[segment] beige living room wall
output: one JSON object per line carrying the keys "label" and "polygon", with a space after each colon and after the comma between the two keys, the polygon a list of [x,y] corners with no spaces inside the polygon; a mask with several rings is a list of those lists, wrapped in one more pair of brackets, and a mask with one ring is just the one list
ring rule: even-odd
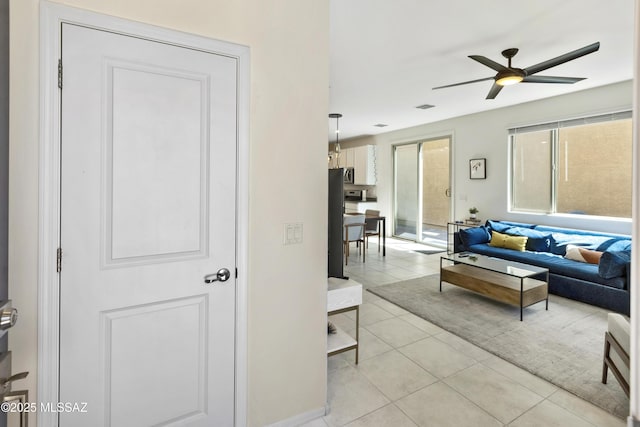
{"label": "beige living room wall", "polygon": [[[326,402],[326,289],[327,244],[326,189],[326,143],[329,75],[329,10],[328,0],[114,0],[59,0],[62,4],[248,46],[251,50],[250,98],[250,170],[248,304],[248,425],[263,426],[322,410]],[[39,0],[12,0],[10,6],[11,55],[10,60],[10,202],[9,271],[10,295],[20,312],[20,319],[10,336],[10,348],[13,352],[14,372],[30,371],[29,379],[19,385],[28,387],[31,401],[35,401],[37,370],[38,194],[39,89]],[[283,246],[283,223],[303,222],[303,244]]]}

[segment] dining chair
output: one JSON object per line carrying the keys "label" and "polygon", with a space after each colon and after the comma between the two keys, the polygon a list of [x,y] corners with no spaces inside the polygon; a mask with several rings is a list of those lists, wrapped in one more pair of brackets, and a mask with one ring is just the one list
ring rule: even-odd
{"label": "dining chair", "polygon": [[[344,229],[343,238],[345,257],[345,265],[348,265],[349,251],[351,242],[355,242],[359,251],[362,247],[364,247],[365,239],[364,241],[365,219],[365,215],[345,215],[343,221]],[[362,251],[363,262],[365,262],[365,253],[363,248]],[[359,244],[362,243],[362,246]]]}
{"label": "dining chair", "polygon": [[380,239],[381,234],[380,229],[380,224],[379,220],[380,212],[379,210],[375,210],[367,209],[365,212],[365,232],[366,246],[368,249],[369,237],[378,235],[378,252],[380,252],[380,246],[381,248]]}

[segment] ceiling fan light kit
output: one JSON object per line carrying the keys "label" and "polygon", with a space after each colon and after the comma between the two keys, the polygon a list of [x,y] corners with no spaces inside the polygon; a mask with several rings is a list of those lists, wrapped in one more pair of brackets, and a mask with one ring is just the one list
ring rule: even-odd
{"label": "ceiling fan light kit", "polygon": [[481,55],[469,55],[470,58],[498,72],[494,77],[490,77],[442,86],[432,88],[439,89],[468,84],[489,80],[495,80],[486,98],[487,99],[494,99],[502,89],[502,87],[512,85],[519,83],[539,83],[572,84],[585,79],[581,77],[537,76],[534,74],[570,61],[599,50],[600,44],[601,43],[597,42],[592,44],[537,64],[523,69],[512,67],[511,60],[518,52],[518,48],[512,48],[502,51],[502,55],[508,60],[508,65],[505,66]]}
{"label": "ceiling fan light kit", "polygon": [[500,76],[496,76],[496,81],[495,79],[496,84],[500,85],[501,86],[507,86],[519,83],[520,82],[524,79],[524,78],[525,77],[517,74],[507,74],[509,75]]}

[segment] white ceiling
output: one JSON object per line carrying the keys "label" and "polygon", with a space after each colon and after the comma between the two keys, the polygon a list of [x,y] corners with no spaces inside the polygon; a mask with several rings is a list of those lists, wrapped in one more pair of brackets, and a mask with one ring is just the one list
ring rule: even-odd
{"label": "white ceiling", "polygon": [[[330,0],[331,9],[330,22],[330,112],[344,114],[340,121],[340,140],[376,134],[482,111],[632,79],[634,0],[540,0],[526,1],[484,0],[480,1],[464,0],[439,1],[431,0]],[[493,76],[495,71],[466,57],[471,54],[482,55],[506,66],[507,60],[500,54],[503,49],[515,47],[520,49],[511,66],[524,68],[596,42],[602,43],[599,51],[539,73],[539,75],[586,77],[583,81],[568,85],[523,83],[503,89],[494,101],[485,99],[493,80],[437,90],[433,87]],[[335,141],[335,119],[329,119],[329,141]],[[426,111],[414,108],[424,103],[437,106]],[[374,127],[379,123],[389,124],[384,128]]]}

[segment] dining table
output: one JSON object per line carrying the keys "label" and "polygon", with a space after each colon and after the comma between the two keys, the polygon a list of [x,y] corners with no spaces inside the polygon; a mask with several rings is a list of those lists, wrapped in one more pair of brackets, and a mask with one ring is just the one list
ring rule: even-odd
{"label": "dining table", "polygon": [[[381,229],[382,239],[382,255],[386,257],[386,217],[382,215],[365,215],[365,219],[377,220],[379,224],[381,221],[382,231]],[[350,213],[345,213],[345,215],[363,215],[362,213],[352,212]]]}

